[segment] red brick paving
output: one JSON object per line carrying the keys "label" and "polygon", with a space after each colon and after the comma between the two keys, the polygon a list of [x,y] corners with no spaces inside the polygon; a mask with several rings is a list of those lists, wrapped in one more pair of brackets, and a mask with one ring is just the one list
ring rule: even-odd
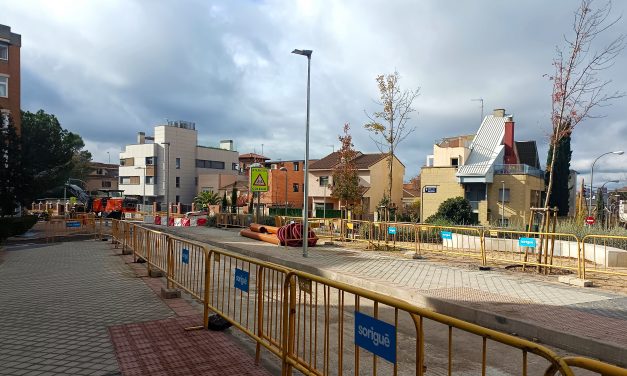
{"label": "red brick paving", "polygon": [[184,331],[186,327],[201,325],[201,317],[186,316],[172,319],[130,324],[110,327],[109,332],[111,337],[122,374],[126,376],[147,375],[271,375],[264,368],[255,365],[252,357],[235,345],[226,333],[203,330]]}
{"label": "red brick paving", "polygon": [[[256,366],[252,357],[236,345],[229,337],[228,333],[203,330],[185,331],[186,327],[202,326],[202,316],[186,299],[177,298],[163,300],[179,317],[171,319],[130,324],[110,327],[109,332],[115,351],[121,373],[125,376],[156,375],[270,375],[270,373],[260,366]],[[146,276],[146,264],[133,263],[133,256],[124,255],[125,262],[159,296],[164,283],[163,278],[151,278]]]}

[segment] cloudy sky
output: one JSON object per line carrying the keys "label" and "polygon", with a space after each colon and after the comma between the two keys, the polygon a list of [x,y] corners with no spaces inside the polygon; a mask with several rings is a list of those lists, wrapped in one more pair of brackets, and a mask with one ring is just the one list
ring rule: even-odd
{"label": "cloudy sky", "polygon": [[[399,146],[398,155],[407,168],[406,179],[418,173],[435,140],[454,135],[475,133],[482,113],[479,103],[470,99],[483,98],[486,115],[494,108],[503,108],[515,118],[517,140],[538,140],[543,165],[546,160],[551,84],[544,74],[551,74],[555,47],[562,44],[563,35],[569,31],[577,1],[405,1],[309,0],[287,1],[179,1],[125,0],[56,1],[0,0],[0,21],[22,36],[22,103],[25,110],[43,109],[58,116],[64,127],[81,135],[96,161],[116,160],[122,145],[134,143],[138,130],[152,134],[152,127],[168,119],[196,121],[201,145],[217,146],[220,139],[233,139],[239,153],[256,151],[274,159],[304,159],[307,58],[289,53],[295,48],[312,49],[311,136],[311,158],[319,158],[338,148],[337,137],[346,121],[350,123],[356,148],[367,153],[378,151],[362,125],[368,120],[363,112],[376,110],[376,75],[398,71],[404,88],[421,88],[410,125],[417,129]],[[627,97],[596,113],[606,117],[584,121],[574,133],[572,167],[587,178],[593,158],[607,151],[627,149]],[[595,183],[613,179],[625,180],[619,185],[627,185],[627,156],[609,156],[600,161],[595,169]],[[614,90],[627,90],[627,51],[604,76],[612,79]],[[627,19],[621,20],[607,36],[608,40],[627,30]],[[627,9],[627,2],[614,3],[614,15],[621,16]]]}

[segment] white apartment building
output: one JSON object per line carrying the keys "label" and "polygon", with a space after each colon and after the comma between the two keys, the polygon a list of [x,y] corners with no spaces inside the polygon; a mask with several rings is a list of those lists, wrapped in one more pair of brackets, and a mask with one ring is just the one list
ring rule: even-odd
{"label": "white apartment building", "polygon": [[159,125],[154,127],[154,136],[146,136],[144,132],[139,132],[136,144],[126,145],[120,155],[119,180],[119,189],[123,190],[126,196],[137,196],[143,202],[150,204],[157,202],[164,204],[168,202],[190,205],[198,192],[205,190],[217,191],[220,187],[207,187],[207,181],[228,184],[235,180],[238,174],[238,163],[239,153],[233,149],[233,140],[220,141],[220,147],[199,146],[195,123],[184,121],[168,121],[168,125]]}

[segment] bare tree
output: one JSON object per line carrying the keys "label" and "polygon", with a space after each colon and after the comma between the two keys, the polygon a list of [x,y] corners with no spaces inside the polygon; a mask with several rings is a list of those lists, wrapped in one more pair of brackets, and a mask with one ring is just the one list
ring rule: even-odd
{"label": "bare tree", "polygon": [[575,11],[571,37],[564,37],[565,45],[561,48],[557,48],[556,55],[553,61],[555,72],[550,78],[553,82],[551,123],[552,127],[550,142],[552,152],[551,163],[547,168],[549,175],[547,190],[544,207],[548,209],[553,184],[555,157],[560,141],[572,133],[575,127],[586,118],[600,117],[591,113],[593,109],[609,105],[610,101],[625,96],[624,92],[614,91],[608,92],[608,86],[612,80],[600,78],[599,74],[612,66],[616,58],[625,47],[625,35],[621,34],[600,49],[595,47],[595,40],[601,35],[617,24],[621,18],[610,19],[611,1],[596,9],[592,8],[593,0],[582,0],[579,8]]}
{"label": "bare tree", "polygon": [[369,114],[365,112],[370,122],[364,125],[367,130],[374,133],[375,137],[371,137],[377,146],[380,152],[388,154],[388,183],[386,194],[391,203],[392,192],[393,164],[396,149],[399,143],[415,130],[415,127],[407,127],[407,123],[410,118],[410,114],[416,110],[412,106],[413,102],[419,94],[419,89],[401,91],[399,84],[400,74],[396,71],[392,74],[384,75],[380,75],[376,78],[380,95],[380,100],[375,102],[382,107],[382,110]]}

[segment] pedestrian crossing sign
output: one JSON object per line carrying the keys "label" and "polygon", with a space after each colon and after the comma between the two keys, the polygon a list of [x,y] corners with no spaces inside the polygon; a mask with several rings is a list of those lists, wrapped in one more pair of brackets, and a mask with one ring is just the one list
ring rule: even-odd
{"label": "pedestrian crossing sign", "polygon": [[268,192],[268,169],[259,167],[251,167],[250,182],[251,192]]}

